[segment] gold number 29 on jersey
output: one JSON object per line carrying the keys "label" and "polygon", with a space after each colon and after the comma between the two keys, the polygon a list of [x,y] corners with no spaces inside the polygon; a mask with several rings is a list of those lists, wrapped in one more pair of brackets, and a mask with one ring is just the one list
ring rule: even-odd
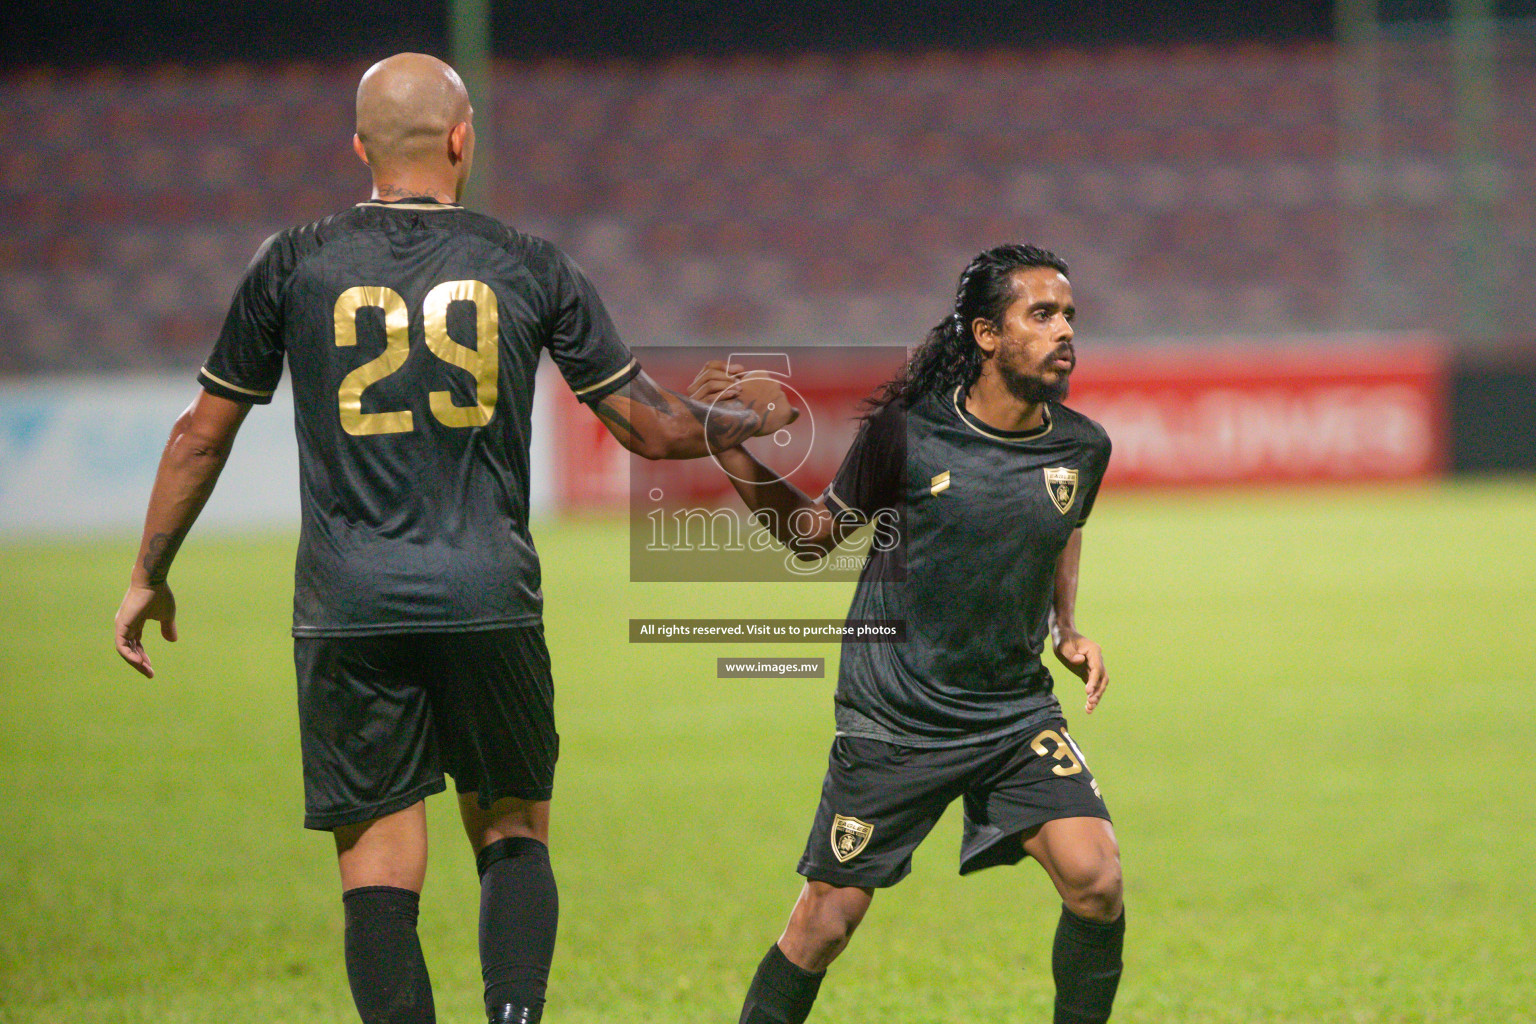
{"label": "gold number 29 on jersey", "polygon": [[[421,306],[426,347],[439,359],[469,373],[476,382],[476,405],[458,407],[447,390],[430,391],[428,404],[434,417],[445,426],[466,428],[486,425],[493,415],[498,395],[498,304],[495,294],[484,282],[465,280],[440,283],[428,292]],[[363,391],[401,369],[409,354],[409,312],[401,295],[387,287],[358,286],[347,289],[337,299],[334,310],[335,345],[348,348],[357,344],[356,314],[363,308],[377,308],[384,314],[386,347],[380,355],[348,373],[337,390],[341,426],[354,436],[410,432],[415,425],[411,410],[364,413],[361,408]],[[476,347],[470,348],[451,339],[446,320],[451,302],[467,301],[475,306]]]}

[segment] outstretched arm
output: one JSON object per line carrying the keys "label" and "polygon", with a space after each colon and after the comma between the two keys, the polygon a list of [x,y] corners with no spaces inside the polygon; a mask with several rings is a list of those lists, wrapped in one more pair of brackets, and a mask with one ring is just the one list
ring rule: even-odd
{"label": "outstretched arm", "polygon": [[742,448],[738,447],[716,454],[720,465],[729,475],[732,485],[755,518],[769,530],[779,542],[807,561],[822,558],[864,523],[853,515],[839,515],[829,508],[823,500],[812,498]]}
{"label": "outstretched arm", "polygon": [[[774,534],[776,539],[804,560],[813,560],[824,556],[862,524],[855,516],[837,516],[823,501],[812,498],[739,446],[714,452],[716,459],[728,475],[734,488],[755,518]],[[700,372],[690,386],[690,398],[700,403],[721,402],[768,381],[740,375],[741,366],[729,366],[723,361],[710,361]]]}
{"label": "outstretched arm", "polygon": [[733,395],[710,404],[685,397],[660,386],[644,372],[596,403],[594,411],[625,448],[648,459],[677,459],[698,458],[734,447],[749,437],[774,432],[791,423],[798,416],[779,385],[770,380],[755,381]]}
{"label": "outstretched arm", "polygon": [[130,576],[130,584],[115,619],[115,645],[121,657],[146,677],[153,677],[152,665],[142,643],[143,626],[150,620],[160,621],[163,638],[175,642],[175,598],[167,582],[167,574],[181,544],[213,490],[239,428],[250,407],[203,391],[176,421],[160,462],[147,513],[140,549]]}
{"label": "outstretched arm", "polygon": [[1107,687],[1108,679],[1100,646],[1078,632],[1075,625],[1075,610],[1083,532],[1080,526],[1073,531],[1056,562],[1050,624],[1053,645],[1058,658],[1069,669],[1084,681],[1086,697],[1085,713],[1093,713]]}

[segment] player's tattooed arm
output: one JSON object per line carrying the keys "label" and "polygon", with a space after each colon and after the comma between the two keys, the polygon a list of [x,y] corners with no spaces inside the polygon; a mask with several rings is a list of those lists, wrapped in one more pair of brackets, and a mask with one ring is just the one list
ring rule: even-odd
{"label": "player's tattooed arm", "polygon": [[188,531],[184,528],[179,530],[158,532],[144,541],[142,557],[140,563],[144,581],[147,585],[154,586],[164,582],[168,574],[171,563],[174,559]]}
{"label": "player's tattooed arm", "polygon": [[649,459],[696,458],[733,448],[750,437],[773,432],[792,422],[798,414],[790,405],[780,386],[771,381],[760,382],[749,391],[707,405],[659,386],[644,372],[598,402],[594,410],[624,447]]}
{"label": "player's tattooed arm", "polygon": [[115,647],[126,662],[146,676],[154,675],[141,635],[148,621],[159,621],[164,639],[175,640],[175,599],[166,577],[181,544],[213,490],[228,455],[236,433],[250,406],[203,392],[177,420],[162,456],[151,495],[141,545],[130,576],[129,586],[114,620]]}
{"label": "player's tattooed arm", "polygon": [[[716,459],[756,521],[802,560],[811,561],[826,555],[870,520],[851,510],[833,511],[823,498],[813,498],[741,447],[717,453]],[[760,385],[761,381],[735,364],[717,360],[706,362],[690,386],[690,395],[695,401],[717,403]]]}
{"label": "player's tattooed arm", "polygon": [[1100,645],[1083,636],[1076,628],[1075,611],[1083,533],[1080,527],[1074,530],[1056,561],[1049,624],[1054,649],[1058,659],[1084,682],[1086,699],[1085,712],[1091,713],[1099,703],[1108,685],[1108,678]]}
{"label": "player's tattooed arm", "polygon": [[139,554],[131,580],[137,586],[155,586],[163,583],[182,543],[210,495],[229,455],[235,435],[251,406],[204,392],[178,417],[163,452],[152,489]]}

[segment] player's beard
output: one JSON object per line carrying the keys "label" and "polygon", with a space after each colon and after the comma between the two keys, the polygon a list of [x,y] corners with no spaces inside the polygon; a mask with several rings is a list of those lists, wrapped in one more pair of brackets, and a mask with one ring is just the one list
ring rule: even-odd
{"label": "player's beard", "polygon": [[1004,385],[1013,396],[1024,402],[1035,404],[1046,402],[1061,402],[1068,396],[1070,381],[1068,373],[1057,373],[1055,380],[1047,380],[1042,374],[1014,367],[1008,359],[998,360],[998,374]]}

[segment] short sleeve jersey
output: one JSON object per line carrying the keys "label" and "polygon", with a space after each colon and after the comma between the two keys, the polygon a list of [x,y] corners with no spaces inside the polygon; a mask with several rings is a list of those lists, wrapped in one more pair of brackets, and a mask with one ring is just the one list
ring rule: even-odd
{"label": "short sleeve jersey", "polygon": [[866,420],[824,498],[832,512],[861,518],[894,517],[902,543],[873,553],[856,587],[848,617],[905,621],[905,643],[844,643],[835,701],[838,733],[909,746],[938,747],[984,742],[1033,727],[1060,710],[1043,662],[1057,559],[1071,535],[1090,515],[1110,456],[1110,439],[1099,425],[1063,405],[1048,403],[1042,427],[1027,432],[1001,432],[966,412],[961,390],[921,397],[909,409],[889,405]]}
{"label": "short sleeve jersey", "polygon": [[640,372],[589,281],[556,246],[455,206],[412,200],[398,203],[364,203],[329,218],[275,235],[260,249],[237,291],[220,337],[198,378],[206,391],[241,402],[269,402],[286,361],[290,368],[301,473],[301,533],[295,569],[294,635],[311,636],[484,629],[538,622],[542,611],[540,567],[528,528],[530,428],[536,365],[546,349],[579,399],[594,403]]}

